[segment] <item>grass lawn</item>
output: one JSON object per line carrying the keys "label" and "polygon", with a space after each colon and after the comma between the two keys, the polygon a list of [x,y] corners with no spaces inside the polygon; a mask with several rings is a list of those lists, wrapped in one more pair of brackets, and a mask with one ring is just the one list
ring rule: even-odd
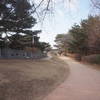
{"label": "grass lawn", "polygon": [[57,58],[54,58],[50,60],[35,60],[37,61],[31,60],[0,60],[0,100],[41,100],[58,85],[67,77],[69,73],[69,69],[68,69],[66,64]]}

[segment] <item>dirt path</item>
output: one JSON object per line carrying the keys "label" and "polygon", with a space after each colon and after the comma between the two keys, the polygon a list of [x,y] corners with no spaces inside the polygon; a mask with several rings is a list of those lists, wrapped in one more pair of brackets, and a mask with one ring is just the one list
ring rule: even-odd
{"label": "dirt path", "polygon": [[100,100],[100,70],[98,70],[91,68],[92,67],[88,65],[84,65],[72,60],[69,58],[61,57],[61,59],[65,61],[69,66],[70,70],[70,74],[68,78],[66,79],[64,83],[63,83],[50,94],[43,100]]}

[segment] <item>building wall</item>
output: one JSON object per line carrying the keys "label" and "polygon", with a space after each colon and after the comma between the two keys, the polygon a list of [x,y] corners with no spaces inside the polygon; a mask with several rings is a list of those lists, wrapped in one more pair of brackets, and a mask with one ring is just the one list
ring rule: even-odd
{"label": "building wall", "polygon": [[0,59],[1,57],[1,48],[0,50]]}
{"label": "building wall", "polygon": [[29,52],[27,52],[23,50],[19,50],[9,49],[4,48],[6,49],[0,49],[0,58],[30,58],[37,59],[41,58],[46,57],[46,54],[44,54],[40,51],[34,52],[35,53]]}

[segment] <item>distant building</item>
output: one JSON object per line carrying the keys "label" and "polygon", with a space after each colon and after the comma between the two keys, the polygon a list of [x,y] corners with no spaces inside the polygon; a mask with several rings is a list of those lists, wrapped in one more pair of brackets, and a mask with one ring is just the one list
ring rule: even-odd
{"label": "distant building", "polygon": [[17,50],[8,48],[0,48],[0,58],[33,58],[33,59],[45,57],[47,55],[45,54],[44,54],[40,51],[39,50],[34,52],[30,51],[21,50]]}
{"label": "distant building", "polygon": [[39,41],[39,37],[35,36],[34,35],[33,41],[28,41],[22,42],[25,44],[23,45],[29,46],[31,44],[34,46],[32,47],[27,47],[27,49],[23,50],[18,49],[20,50],[16,49],[12,49],[6,46],[3,46],[6,44],[2,41],[0,41],[0,58],[14,58],[12,59],[17,58],[33,58],[31,59],[41,58],[46,56],[46,54],[42,52],[38,49],[35,48],[35,46]]}

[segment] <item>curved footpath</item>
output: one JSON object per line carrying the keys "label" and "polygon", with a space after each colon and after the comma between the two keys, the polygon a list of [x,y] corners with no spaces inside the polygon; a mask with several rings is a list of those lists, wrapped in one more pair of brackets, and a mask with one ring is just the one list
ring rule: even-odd
{"label": "curved footpath", "polygon": [[43,99],[46,100],[100,100],[100,70],[97,70],[90,67],[92,66],[88,65],[85,65],[77,62],[69,58],[65,57],[60,57],[62,60],[66,62],[66,66],[68,63],[68,65],[70,69],[70,74],[68,78],[63,82],[65,83],[63,83],[50,94],[45,98]]}

